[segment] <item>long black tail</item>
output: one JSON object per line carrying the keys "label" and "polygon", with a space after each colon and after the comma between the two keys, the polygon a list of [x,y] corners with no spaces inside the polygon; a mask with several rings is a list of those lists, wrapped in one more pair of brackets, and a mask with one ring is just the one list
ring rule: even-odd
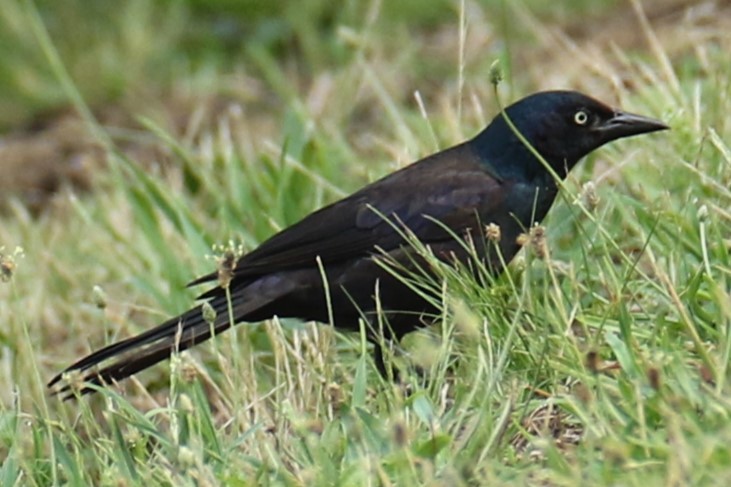
{"label": "long black tail", "polygon": [[[89,371],[81,377],[83,385],[79,392],[85,394],[95,391],[89,384],[104,385],[124,379],[161,361],[169,358],[173,353],[182,351],[201,343],[233,326],[227,310],[227,299],[220,295],[208,301],[216,313],[216,317],[211,324],[204,319],[202,310],[203,306],[198,306],[151,329],[140,334],[107,346],[79,360],[55,376],[48,384],[49,389],[55,386],[54,394],[70,393],[63,399],[73,396],[72,385],[77,380],[68,378],[66,374],[74,372],[82,373]],[[241,295],[233,295],[233,323],[244,321],[247,314],[252,309],[243,300]],[[112,359],[111,363],[97,371],[96,366]]]}

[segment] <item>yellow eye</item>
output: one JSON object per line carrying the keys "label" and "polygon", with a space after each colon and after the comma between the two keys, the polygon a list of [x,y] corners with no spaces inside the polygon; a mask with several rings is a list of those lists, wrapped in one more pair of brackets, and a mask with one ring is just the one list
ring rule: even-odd
{"label": "yellow eye", "polygon": [[589,118],[588,114],[583,110],[580,110],[576,112],[574,116],[574,120],[577,125],[584,125],[588,122]]}

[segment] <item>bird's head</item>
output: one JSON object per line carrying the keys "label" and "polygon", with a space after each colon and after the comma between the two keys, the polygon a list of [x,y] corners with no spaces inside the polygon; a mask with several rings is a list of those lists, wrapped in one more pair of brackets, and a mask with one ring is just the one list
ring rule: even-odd
{"label": "bird's head", "polygon": [[[547,91],[534,94],[520,100],[506,108],[504,113],[499,114],[478,138],[481,151],[484,147],[490,152],[490,140],[501,140],[503,147],[510,146],[509,154],[501,158],[500,166],[520,161],[533,167],[515,168],[529,171],[540,170],[540,162],[533,157],[526,157],[530,152],[505,120],[505,114],[524,137],[549,163],[560,176],[565,177],[569,170],[583,157],[606,143],[621,138],[667,129],[667,125],[654,119],[621,111],[580,93],[572,91]],[[485,154],[488,160],[495,160],[496,154]]]}

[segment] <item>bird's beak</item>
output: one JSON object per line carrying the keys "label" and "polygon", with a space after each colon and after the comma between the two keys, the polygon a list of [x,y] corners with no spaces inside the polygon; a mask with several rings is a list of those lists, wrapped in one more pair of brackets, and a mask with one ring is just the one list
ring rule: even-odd
{"label": "bird's beak", "polygon": [[667,125],[658,120],[635,114],[620,111],[616,111],[614,115],[609,119],[597,126],[597,130],[604,136],[605,140],[610,140],[663,130],[670,129]]}

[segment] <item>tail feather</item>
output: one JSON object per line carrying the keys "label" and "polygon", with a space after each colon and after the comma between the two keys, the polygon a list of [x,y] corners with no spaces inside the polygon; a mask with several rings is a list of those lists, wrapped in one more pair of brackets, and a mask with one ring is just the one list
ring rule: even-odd
{"label": "tail feather", "polygon": [[[84,372],[112,359],[113,361],[99,370],[90,371],[83,376],[84,385],[79,392],[85,394],[95,391],[90,385],[101,386],[124,379],[170,357],[173,353],[180,352],[205,341],[231,327],[233,323],[244,321],[247,314],[251,309],[250,303],[243,302],[243,296],[233,295],[233,320],[229,319],[226,297],[220,295],[208,302],[216,312],[216,318],[212,324],[203,319],[202,306],[198,306],[147,331],[105,347],[92,353],[71,365],[51,379],[48,385],[49,389],[59,385],[53,394],[71,393],[72,383],[66,381],[66,374],[73,372]],[[69,398],[73,394],[67,394],[64,399]]]}

